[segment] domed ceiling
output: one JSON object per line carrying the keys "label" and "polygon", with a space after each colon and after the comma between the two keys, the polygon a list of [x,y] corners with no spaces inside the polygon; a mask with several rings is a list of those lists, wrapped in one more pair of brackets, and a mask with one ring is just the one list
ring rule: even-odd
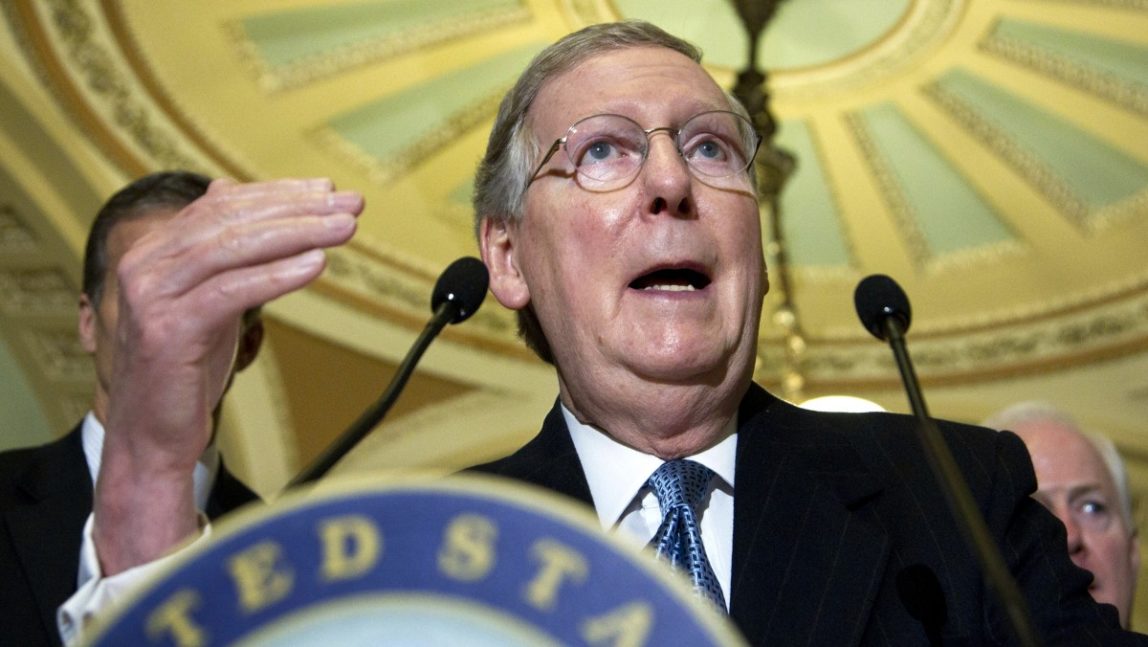
{"label": "domed ceiling", "polygon": [[[430,288],[439,270],[458,256],[475,254],[469,203],[474,170],[500,97],[534,54],[560,36],[592,22],[645,18],[702,46],[709,70],[727,88],[748,64],[749,39],[731,2],[689,0],[219,0],[195,2],[16,0],[4,4],[0,233],[6,392],[14,394],[4,406],[54,435],[68,428],[85,409],[90,372],[72,334],[80,249],[98,202],[132,177],[161,168],[184,167],[240,179],[322,175],[365,193],[368,206],[353,244],[329,254],[329,270],[310,289],[268,305],[269,344],[251,377],[241,378],[228,413],[240,468],[272,492],[378,393],[427,317]],[[785,0],[759,40],[755,65],[768,72],[769,107],[779,127],[773,144],[796,162],[782,187],[775,220],[764,206],[767,242],[782,241],[788,263],[771,254],[772,291],[765,317],[757,378],[777,389],[786,370],[801,377],[785,393],[796,399],[833,392],[863,395],[897,411],[907,409],[888,350],[864,332],[853,313],[852,291],[860,277],[877,272],[896,277],[914,303],[910,347],[934,414],[973,422],[1014,399],[1051,399],[1115,440],[1131,461],[1135,488],[1148,489],[1148,17],[1145,0]],[[553,377],[516,339],[513,316],[491,299],[473,320],[448,331],[427,356],[399,410],[340,469],[448,469],[504,452],[532,433],[557,392]]]}

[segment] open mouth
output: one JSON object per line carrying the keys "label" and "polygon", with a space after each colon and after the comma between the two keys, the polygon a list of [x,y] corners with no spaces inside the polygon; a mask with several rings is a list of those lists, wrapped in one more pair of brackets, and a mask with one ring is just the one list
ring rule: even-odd
{"label": "open mouth", "polygon": [[709,277],[697,270],[685,268],[668,268],[658,270],[642,275],[629,284],[629,288],[640,290],[673,291],[677,292],[701,290],[708,286],[711,281]]}

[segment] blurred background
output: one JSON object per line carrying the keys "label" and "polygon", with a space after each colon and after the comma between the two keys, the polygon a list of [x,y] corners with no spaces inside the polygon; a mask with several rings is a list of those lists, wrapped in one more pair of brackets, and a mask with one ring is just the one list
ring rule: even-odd
{"label": "blurred background", "polygon": [[[259,361],[239,377],[225,410],[224,450],[231,468],[269,497],[377,397],[429,315],[429,295],[438,272],[459,255],[476,255],[469,201],[474,171],[499,99],[532,56],[556,38],[588,24],[623,18],[646,18],[704,48],[707,68],[728,89],[757,69],[756,94],[775,133],[768,153],[762,215],[773,289],[767,298],[756,379],[794,402],[831,394],[860,396],[896,412],[909,410],[890,353],[858,323],[851,298],[858,279],[877,271],[897,278],[914,304],[909,345],[933,415],[972,423],[1018,399],[1048,400],[1114,441],[1128,462],[1134,494],[1143,500],[1148,484],[1148,0],[792,0],[735,4],[724,0],[6,0],[0,11],[0,449],[44,442],[68,431],[87,409],[92,370],[76,339],[75,317],[83,241],[99,204],[130,179],[158,169],[183,168],[245,180],[285,176],[330,176],[339,186],[364,191],[368,206],[353,244],[329,253],[329,269],[312,287],[266,306],[268,337]],[[506,453],[534,434],[558,392],[552,372],[516,340],[514,316],[490,299],[471,321],[444,331],[386,422],[335,470],[339,473],[425,469],[444,472]],[[1144,575],[1136,627],[1148,626]],[[755,11],[764,31],[745,27]]]}

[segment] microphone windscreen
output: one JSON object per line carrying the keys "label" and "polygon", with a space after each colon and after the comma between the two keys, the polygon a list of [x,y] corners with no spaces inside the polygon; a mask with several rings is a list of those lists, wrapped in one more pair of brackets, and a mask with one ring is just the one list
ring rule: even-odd
{"label": "microphone windscreen", "polygon": [[894,317],[900,321],[903,331],[907,331],[911,322],[911,309],[906,294],[892,278],[881,274],[875,274],[867,277],[858,284],[854,296],[856,311],[861,321],[868,331],[879,339],[885,340],[886,336],[884,322],[887,317]]}
{"label": "microphone windscreen", "polygon": [[[937,577],[933,570],[921,564],[913,564],[902,569],[896,576],[896,587],[901,601],[909,615],[923,624],[930,637],[939,635],[943,626],[947,621],[947,606],[943,590]],[[939,644],[934,641],[929,644]]]}
{"label": "microphone windscreen", "polygon": [[489,283],[489,275],[487,269],[480,259],[472,257],[464,257],[455,261],[444,270],[437,281],[433,291],[431,304],[432,312],[437,312],[444,303],[450,302],[454,304],[455,313],[450,322],[453,324],[460,323],[474,314],[483,302]]}

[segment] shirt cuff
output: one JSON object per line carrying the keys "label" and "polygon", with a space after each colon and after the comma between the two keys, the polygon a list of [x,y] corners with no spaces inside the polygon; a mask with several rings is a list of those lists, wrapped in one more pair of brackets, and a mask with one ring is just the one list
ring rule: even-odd
{"label": "shirt cuff", "polygon": [[190,549],[206,541],[211,536],[211,524],[201,511],[199,517],[200,534],[164,557],[131,568],[112,576],[104,578],[92,534],[94,515],[90,513],[84,525],[77,578],[78,590],[57,609],[57,626],[64,645],[75,645],[82,642],[95,619],[104,620],[119,607],[121,602],[143,588]]}

